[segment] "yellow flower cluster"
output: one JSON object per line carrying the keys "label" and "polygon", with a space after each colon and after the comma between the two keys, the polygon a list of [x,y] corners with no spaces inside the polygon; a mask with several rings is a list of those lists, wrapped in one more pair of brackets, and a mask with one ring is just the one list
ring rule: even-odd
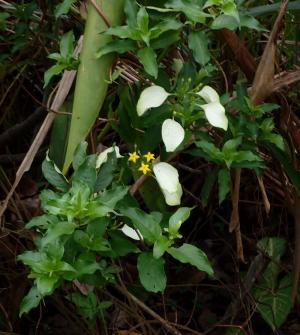
{"label": "yellow flower cluster", "polygon": [[[155,160],[155,157],[153,153],[149,152],[148,151],[146,155],[145,153],[142,157],[146,160],[146,162],[142,161],[138,170],[139,171],[140,171],[145,175],[149,172],[151,171],[150,166],[151,161]],[[129,153],[129,156],[128,161],[133,163],[136,164],[137,162],[141,157],[136,151]]]}

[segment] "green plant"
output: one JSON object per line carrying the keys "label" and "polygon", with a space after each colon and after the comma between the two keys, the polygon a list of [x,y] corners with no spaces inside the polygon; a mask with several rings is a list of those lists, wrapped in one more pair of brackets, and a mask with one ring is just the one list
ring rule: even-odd
{"label": "green plant", "polygon": [[[192,208],[181,207],[171,215],[164,216],[158,212],[153,212],[149,214],[138,208],[138,204],[128,195],[128,187],[123,185],[122,179],[118,178],[118,172],[126,167],[127,162],[120,155],[118,160],[116,150],[109,150],[99,155],[86,155],[87,144],[83,143],[77,148],[73,161],[74,174],[67,180],[48,157],[42,165],[44,175],[50,184],[56,188],[56,192],[49,189],[42,191],[40,196],[41,204],[45,214],[34,218],[25,226],[29,229],[35,228],[39,235],[35,238],[36,251],[26,251],[17,258],[31,269],[29,277],[35,281],[33,286],[21,304],[20,315],[37,306],[40,300],[51,293],[65,281],[72,281],[76,280],[83,284],[89,284],[99,288],[115,281],[115,273],[121,270],[111,263],[111,259],[124,256],[130,253],[139,253],[137,264],[139,272],[140,281],[147,290],[153,292],[164,291],[166,284],[166,278],[163,256],[165,252],[183,263],[188,263],[213,276],[213,270],[204,252],[194,246],[185,243],[178,247],[177,240],[183,237],[178,233],[182,223],[188,219]],[[145,242],[136,244],[129,240],[126,235],[139,241]],[[112,174],[116,176],[116,180],[110,178]]]}
{"label": "green plant", "polygon": [[63,70],[68,70],[77,69],[79,64],[79,60],[73,57],[75,36],[74,38],[73,31],[69,31],[62,36],[60,42],[60,53],[53,53],[48,55],[48,58],[56,61],[57,63],[49,68],[44,75],[44,88],[48,85],[53,76],[57,75],[63,72]]}
{"label": "green plant", "polygon": [[[300,189],[299,175],[290,164],[283,139],[275,127],[276,104],[265,103],[254,105],[245,82],[233,82],[231,91],[225,93],[220,80],[216,58],[222,54],[214,31],[224,29],[237,30],[253,29],[257,32],[265,30],[243,5],[248,5],[242,1],[222,0],[195,1],[187,0],[155,1],[155,6],[149,6],[149,1],[124,0],[105,2],[100,9],[90,2],[74,97],[64,108],[68,112],[73,109],[70,131],[66,140],[66,155],[62,158],[61,141],[56,138],[58,146],[43,163],[43,174],[50,184],[49,188],[42,191],[40,197],[44,215],[33,219],[25,227],[36,230],[35,250],[25,252],[17,258],[30,268],[29,278],[33,279],[33,286],[22,302],[20,315],[37,306],[42,298],[51,294],[64,283],[73,282],[79,286],[89,284],[92,291],[86,296],[74,291],[67,298],[76,304],[84,317],[93,322],[110,306],[109,302],[98,302],[96,289],[115,284],[121,270],[118,266],[120,258],[130,254],[136,261],[139,280],[148,292],[163,292],[168,284],[166,266],[172,258],[191,265],[211,276],[214,272],[206,254],[196,246],[188,243],[180,230],[183,223],[191,221],[190,216],[194,203],[188,208],[186,198],[190,175],[180,168],[190,155],[196,164],[205,163],[207,168],[201,171],[203,183],[197,184],[201,189],[201,201],[205,208],[216,183],[219,205],[226,201],[232,190],[231,180],[232,170],[241,168],[252,170],[252,174],[261,175],[268,162],[265,158],[269,155],[281,161],[296,188]],[[290,276],[280,279],[278,264],[283,253],[273,254],[273,247],[278,241],[270,238],[259,246],[273,260],[253,292],[258,303],[257,310],[273,330],[281,326],[292,307],[287,299],[290,292]],[[73,37],[71,31],[61,37],[61,54],[50,54],[50,58],[59,62],[45,73],[47,83],[56,71],[73,68],[79,61],[72,59]],[[97,124],[91,142],[118,143],[128,154],[128,159],[121,155],[118,146],[111,146],[98,155],[86,155],[87,143],[76,145],[87,137],[102,106],[104,127],[100,131]],[[57,17],[69,10],[74,2],[65,0],[56,7],[55,13]],[[124,84],[123,78],[141,79],[135,85]],[[109,76],[114,59],[124,54],[128,57],[116,59],[117,69]],[[140,195],[139,202],[132,196],[138,188]],[[73,173],[65,177],[71,163]],[[63,171],[59,170],[51,159],[59,163]],[[121,25],[123,13],[126,17],[126,24]],[[106,96],[109,82],[114,85]],[[4,15],[2,27],[7,23]],[[61,133],[65,135],[68,124]],[[190,193],[196,201],[198,196]]]}
{"label": "green plant", "polygon": [[284,239],[272,237],[274,238],[264,238],[257,243],[257,248],[260,253],[265,255],[271,259],[270,263],[263,274],[257,285],[254,287],[253,292],[254,297],[257,303],[257,310],[265,321],[272,329],[274,331],[280,328],[285,321],[292,308],[292,302],[291,298],[292,294],[292,279],[290,275],[285,275],[284,277],[280,277],[280,261],[285,252],[286,246],[286,242]]}

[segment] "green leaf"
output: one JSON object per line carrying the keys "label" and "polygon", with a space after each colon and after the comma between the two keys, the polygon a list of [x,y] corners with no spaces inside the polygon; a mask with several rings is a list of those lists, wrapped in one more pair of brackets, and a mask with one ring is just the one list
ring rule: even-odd
{"label": "green leaf", "polygon": [[160,22],[152,28],[150,30],[150,40],[155,39],[162,35],[163,33],[172,31],[173,30],[178,30],[184,25],[175,19],[171,18],[170,18]]}
{"label": "green leaf", "polygon": [[151,48],[155,50],[158,49],[162,49],[166,48],[175,43],[180,39],[180,35],[179,31],[169,31],[162,34],[157,38],[150,41]]}
{"label": "green leaf", "polygon": [[87,156],[85,160],[75,171],[72,177],[72,183],[77,182],[79,182],[84,184],[88,186],[91,191],[94,190],[94,186],[97,178],[96,165],[97,156],[95,155],[90,155],[92,156]]}
{"label": "green leaf", "polygon": [[206,65],[210,60],[210,54],[208,48],[208,39],[206,34],[205,31],[193,31],[189,33],[188,38],[188,45],[189,47],[193,52],[194,59],[201,65]]}
{"label": "green leaf", "polygon": [[105,190],[101,195],[100,199],[101,203],[102,203],[108,207],[113,208],[115,208],[116,204],[122,199],[124,198],[124,197],[128,192],[128,187],[120,186],[114,186],[113,188],[109,190]]}
{"label": "green leaf", "polygon": [[98,313],[99,312],[97,306],[98,306],[98,302],[97,297],[94,292],[90,292],[86,295],[84,295],[79,292],[75,292],[67,295],[67,299],[76,305],[83,317],[89,320],[94,320]]}
{"label": "green leaf", "polygon": [[164,261],[162,258],[156,259],[153,257],[152,253],[148,253],[144,252],[139,255],[137,262],[137,266],[140,280],[145,289],[148,291],[156,293],[159,292],[163,292],[166,286],[166,281],[167,281],[165,272],[164,267]]}
{"label": "green leaf", "polygon": [[274,331],[279,328],[286,321],[287,317],[290,312],[292,308],[292,301],[291,297],[292,293],[292,278],[289,276],[285,276],[280,282],[278,288],[274,290],[270,288],[266,287],[261,287],[257,286],[254,291],[254,296],[257,303],[257,309],[263,318],[272,329]]}
{"label": "green leaf", "polygon": [[52,293],[54,289],[56,284],[59,280],[59,277],[52,274],[52,276],[46,275],[42,275],[37,277],[35,283],[36,281],[36,284],[37,288],[41,295],[47,295]]}
{"label": "green leaf", "polygon": [[97,270],[101,270],[101,268],[100,264],[96,261],[96,257],[94,254],[88,253],[81,253],[74,263],[73,266],[76,270],[76,276],[77,278],[84,275],[90,274],[94,274]]}
{"label": "green leaf", "polygon": [[137,4],[135,0],[125,0],[124,7],[124,11],[126,15],[127,19],[127,24],[131,27],[135,27],[137,24],[137,19],[136,21],[137,15],[137,11],[138,9]]}
{"label": "green leaf", "polygon": [[223,146],[222,151],[225,155],[229,155],[234,152],[236,152],[238,147],[240,146],[242,142],[242,138],[240,137],[236,137],[238,138],[231,139],[225,142]]}
{"label": "green leaf", "polygon": [[167,252],[173,257],[183,263],[188,263],[194,266],[199,270],[205,272],[209,275],[211,276],[215,273],[214,272],[208,259],[205,253],[200,249],[192,245],[188,244],[183,244],[181,247],[177,248],[173,247],[169,248]]}
{"label": "green leaf", "polygon": [[48,55],[47,58],[57,61],[62,61],[63,63],[63,58],[60,53],[52,53]]}
{"label": "green leaf", "polygon": [[[58,110],[59,114],[56,115],[51,131],[51,135],[49,147],[49,156],[60,169],[62,169],[66,150],[66,142],[67,140],[66,135],[68,132],[69,127],[71,118],[72,107],[72,103],[71,99],[67,99],[63,104]],[[66,112],[68,114],[62,114]]]}
{"label": "green leaf", "polygon": [[48,215],[43,215],[41,216],[33,217],[25,226],[26,229],[33,229],[31,228],[37,227],[46,228],[48,224],[52,222],[52,221],[56,221],[58,220],[56,216]]}
{"label": "green leaf", "polygon": [[163,255],[168,249],[172,244],[172,240],[171,242],[167,237],[162,235],[155,242],[153,248],[153,257],[156,259],[161,258]]}
{"label": "green leaf", "polygon": [[178,232],[183,222],[184,222],[189,218],[190,214],[190,213],[193,208],[186,207],[182,207],[178,209],[177,210],[170,218],[169,221],[169,225],[168,232],[172,235],[176,235]]}
{"label": "green leaf", "polygon": [[106,231],[109,224],[111,223],[109,218],[105,217],[101,218],[98,218],[89,222],[86,230],[89,235],[93,235],[99,237],[103,237]]}
{"label": "green leaf", "polygon": [[137,54],[138,58],[142,65],[143,65],[146,72],[155,78],[157,78],[158,72],[158,67],[156,59],[156,54],[152,48],[148,47],[145,48],[141,49],[137,52]]}
{"label": "green leaf", "polygon": [[49,68],[44,74],[44,84],[43,88],[45,88],[49,83],[53,76],[60,74],[67,66],[68,65],[62,64],[56,64]]}
{"label": "green leaf", "polygon": [[211,29],[218,30],[225,28],[229,29],[230,30],[234,30],[238,28],[239,24],[236,19],[232,16],[231,16],[223,14],[221,15],[220,15],[213,21],[211,25]]}
{"label": "green leaf", "polygon": [[207,140],[203,140],[195,142],[196,146],[202,150],[200,151],[199,151],[198,155],[210,161],[214,161],[218,163],[222,163],[223,161],[223,154],[220,150],[220,149],[216,147],[214,143],[206,141]]}
{"label": "green leaf", "polygon": [[203,206],[207,206],[208,202],[208,199],[210,194],[217,179],[218,175],[219,168],[215,168],[213,169],[207,173],[207,177],[205,179],[204,184],[201,190],[201,201],[203,205]]}
{"label": "green leaf", "polygon": [[276,237],[266,237],[268,238],[264,238],[257,243],[257,248],[260,253],[263,253],[267,255],[272,258],[279,258],[283,256],[286,250],[286,242],[284,239]]}
{"label": "green leaf", "polygon": [[[80,55],[80,64],[77,71],[76,84],[74,92],[73,107],[71,120],[68,134],[65,160],[62,172],[66,173],[72,161],[74,152],[78,144],[85,140],[97,118],[107,93],[110,69],[114,60],[114,55],[108,55],[97,59],[95,55],[99,49],[111,41],[111,37],[103,33],[108,27],[91,2],[88,2],[87,19],[85,24],[84,41]],[[123,0],[109,0],[101,3],[101,8],[110,20],[112,25],[119,25],[122,20],[123,14]]]}
{"label": "green leaf", "polygon": [[218,177],[219,195],[219,205],[223,202],[229,192],[230,192],[231,188],[231,180],[230,171],[226,168],[222,169],[218,172]]}
{"label": "green leaf", "polygon": [[130,51],[134,51],[137,47],[135,42],[131,40],[115,40],[117,41],[113,41],[102,47],[99,52],[96,53],[96,58],[99,58],[105,55],[110,53],[117,52],[118,54],[122,54],[127,52]]}
{"label": "green leaf", "polygon": [[281,135],[273,133],[269,133],[267,134],[263,134],[263,135],[259,137],[259,140],[269,143],[274,144],[279,150],[283,151],[285,150],[285,146],[284,141]]}
{"label": "green leaf", "polygon": [[247,150],[248,151],[238,151],[232,154],[231,157],[232,161],[235,162],[241,162],[245,161],[254,162],[262,162],[262,160],[257,154]]}
{"label": "green leaf", "polygon": [[54,163],[51,159],[50,161],[48,155],[44,161],[43,160],[42,167],[42,171],[44,176],[50,184],[57,188],[57,189],[66,193],[69,188],[69,184],[67,180],[62,173]]}
{"label": "green leaf", "polygon": [[89,234],[83,231],[79,230],[77,230],[74,235],[74,240],[83,247],[94,251],[100,251],[98,252],[105,251],[110,251],[111,249],[109,242],[106,240],[101,236],[96,236],[92,234]]}
{"label": "green leaf", "polygon": [[129,26],[118,26],[114,27],[110,27],[105,33],[105,35],[111,35],[116,36],[122,39],[129,39],[137,41],[141,41],[142,40],[141,33],[140,31],[134,28],[130,28]]}
{"label": "green leaf", "polygon": [[44,247],[48,244],[49,244],[58,239],[62,236],[65,235],[69,235],[73,233],[77,226],[74,222],[59,222],[49,225],[48,225],[46,234],[41,240],[41,246]]}
{"label": "green leaf", "polygon": [[142,6],[139,10],[137,14],[137,25],[140,30],[144,36],[144,34],[148,34],[148,30],[149,18],[148,14],[144,6]]}
{"label": "green leaf", "polygon": [[117,159],[115,154],[114,152],[109,154],[108,153],[108,158],[107,162],[102,165],[98,174],[94,189],[95,193],[101,191],[109,186],[113,180],[114,176],[114,170],[116,169],[117,163]]}
{"label": "green leaf", "polygon": [[122,232],[118,231],[111,231],[109,234],[111,238],[110,242],[112,250],[116,253],[117,256],[125,256],[130,253],[135,253],[139,252],[139,248],[127,238],[126,238]]}
{"label": "green leaf", "polygon": [[19,317],[21,317],[24,313],[28,313],[31,309],[36,308],[39,304],[41,300],[43,297],[38,290],[36,286],[33,286],[28,293],[22,300],[21,304],[20,305]]}
{"label": "green leaf", "polygon": [[138,208],[128,207],[130,208],[121,208],[120,210],[123,215],[129,218],[132,222],[136,229],[138,229],[143,237],[150,242],[153,243],[161,236],[162,232],[159,223],[161,219],[161,214],[159,219],[155,215],[147,214],[140,209]]}
{"label": "green leaf", "polygon": [[86,151],[87,151],[88,143],[84,141],[79,144],[78,145],[74,153],[73,161],[72,163],[74,170],[77,170],[84,162],[87,156]]}
{"label": "green leaf", "polygon": [[177,10],[177,11],[181,11],[185,14],[188,19],[196,23],[200,23],[204,24],[206,20],[206,18],[212,16],[209,14],[207,14],[202,11],[202,7],[199,2],[199,4],[195,3],[195,1],[177,0],[169,0],[165,5],[165,7]]}
{"label": "green leaf", "polygon": [[226,15],[233,17],[240,26],[240,20],[239,13],[237,9],[236,4],[235,5],[234,1],[227,1],[229,2],[225,2],[222,6],[222,12]]}
{"label": "green leaf", "polygon": [[257,248],[259,253],[266,255],[271,258],[271,260],[265,271],[263,273],[259,282],[259,286],[266,287],[271,290],[275,289],[277,285],[277,278],[280,272],[280,258],[284,255],[286,248],[286,242],[284,239],[275,237],[269,237],[261,240],[257,243]]}
{"label": "green leaf", "polygon": [[258,20],[256,20],[253,16],[249,15],[240,15],[240,23],[241,27],[245,27],[251,29],[253,29],[257,31],[269,31],[263,27]]}
{"label": "green leaf", "polygon": [[75,39],[73,31],[71,30],[63,35],[60,41],[60,52],[63,58],[73,57],[72,56],[74,48],[73,46],[75,41]]}
{"label": "green leaf", "polygon": [[55,7],[54,14],[56,19],[62,15],[68,13],[71,7],[77,0],[64,0],[63,2],[59,4]]}

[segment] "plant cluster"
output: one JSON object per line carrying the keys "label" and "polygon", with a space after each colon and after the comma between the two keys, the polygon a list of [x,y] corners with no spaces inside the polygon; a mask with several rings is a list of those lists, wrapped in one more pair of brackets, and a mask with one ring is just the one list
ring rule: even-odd
{"label": "plant cluster", "polygon": [[[77,303],[85,317],[92,319],[96,316],[87,306],[92,306],[97,315],[110,306],[109,302],[98,303],[93,290],[114,284],[121,271],[118,260],[130,254],[135,259],[140,283],[149,292],[163,292],[167,286],[166,261],[173,258],[182,263],[188,263],[213,278],[214,270],[206,254],[195,245],[186,242],[180,230],[183,223],[192,221],[190,215],[195,206],[186,206],[185,171],[180,170],[176,164],[177,159],[198,158],[209,165],[198,200],[204,209],[217,184],[219,206],[223,203],[233,191],[232,174],[235,169],[250,169],[257,177],[261,176],[267,164],[264,158],[271,153],[288,165],[284,140],[276,129],[274,113],[280,106],[273,103],[253,104],[245,81],[239,80],[234,84],[232,92],[226,92],[218,82],[218,70],[214,57],[215,31],[223,29],[261,32],[265,30],[257,20],[247,12],[242,1],[224,0],[195,1],[189,0],[155,1],[155,5],[145,1],[124,0],[125,25],[116,24],[93,34],[108,41],[95,51],[95,44],[87,58],[92,62],[86,65],[83,58],[74,58],[74,35],[71,31],[61,36],[59,53],[52,53],[47,57],[58,62],[45,72],[44,83],[49,87],[53,77],[65,70],[78,68],[78,85],[75,90],[72,123],[54,129],[52,133],[68,134],[63,145],[52,136],[50,153],[42,165],[43,174],[50,185],[39,194],[44,214],[31,220],[25,227],[37,231],[34,251],[26,251],[17,258],[30,268],[29,278],[33,279],[33,286],[22,302],[20,314],[26,313],[39,304],[42,299],[66,282],[75,282],[77,286],[89,285],[91,291],[84,297],[77,292],[69,293],[68,299]],[[113,90],[104,103],[107,124],[96,137],[102,142],[108,132],[114,133],[114,145],[107,141],[109,147],[99,154],[87,155],[86,134],[75,132],[83,125],[90,130],[98,114],[103,92],[94,94],[100,99],[92,104],[87,95],[96,87],[80,89],[89,83],[79,79],[83,72],[96,74],[105,61],[108,69],[116,53],[120,61],[125,56],[130,58],[139,70],[140,82],[130,86],[123,79],[127,68],[116,68],[104,85],[113,84]],[[282,239],[262,239],[257,245],[258,252],[273,259],[252,291],[258,302],[257,310],[273,329],[280,327],[291,308],[291,304],[284,304],[284,308],[274,308],[283,293],[285,298],[290,292],[290,277],[279,278],[278,262],[285,252]],[[64,0],[56,9],[57,16],[65,15],[76,1]],[[131,188],[141,181],[139,201],[135,198]],[[270,289],[278,290],[278,294],[270,298],[266,292]],[[295,174],[289,167],[286,172],[292,180]],[[72,165],[68,178],[66,177],[71,155]],[[271,311],[263,306],[271,301]],[[72,148],[79,144],[73,155]]]}

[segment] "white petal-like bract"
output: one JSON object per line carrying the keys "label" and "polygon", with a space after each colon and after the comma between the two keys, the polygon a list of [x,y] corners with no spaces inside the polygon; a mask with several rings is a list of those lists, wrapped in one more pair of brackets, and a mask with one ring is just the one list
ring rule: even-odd
{"label": "white petal-like bract", "polygon": [[206,85],[197,93],[200,97],[204,99],[206,103],[217,102],[219,102],[220,101],[219,96],[219,94],[211,87],[207,85]]}
{"label": "white petal-like bract", "polygon": [[207,104],[201,105],[201,108],[203,108],[206,117],[208,121],[212,126],[224,129],[226,131],[228,127],[228,120],[225,114],[225,108],[218,102],[212,102]]}
{"label": "white petal-like bract", "polygon": [[180,144],[181,144],[184,139],[185,133],[183,127],[176,121],[172,119],[167,119],[163,122],[162,127],[162,139],[165,145],[166,149],[167,152],[171,152],[175,151]]}
{"label": "white petal-like bract", "polygon": [[175,206],[180,204],[181,200],[182,192],[182,188],[179,179],[178,170],[169,164],[164,162],[160,162],[153,166],[153,171],[160,187],[164,195],[166,203],[171,206]]}
{"label": "white petal-like bract", "polygon": [[148,109],[161,106],[170,94],[162,87],[154,85],[147,88],[143,90],[139,98],[137,105],[137,115],[142,116]]}
{"label": "white petal-like bract", "polygon": [[139,235],[140,233],[138,235],[137,231],[132,228],[126,224],[124,224],[124,225],[120,230],[127,236],[135,240],[139,240],[141,239]]}
{"label": "white petal-like bract", "polygon": [[119,147],[117,146],[113,146],[106,149],[102,152],[99,155],[97,159],[96,166],[97,169],[101,167],[101,165],[107,162],[108,154],[113,152],[114,150],[116,154],[117,159],[118,158],[120,158],[124,156],[120,155]]}

